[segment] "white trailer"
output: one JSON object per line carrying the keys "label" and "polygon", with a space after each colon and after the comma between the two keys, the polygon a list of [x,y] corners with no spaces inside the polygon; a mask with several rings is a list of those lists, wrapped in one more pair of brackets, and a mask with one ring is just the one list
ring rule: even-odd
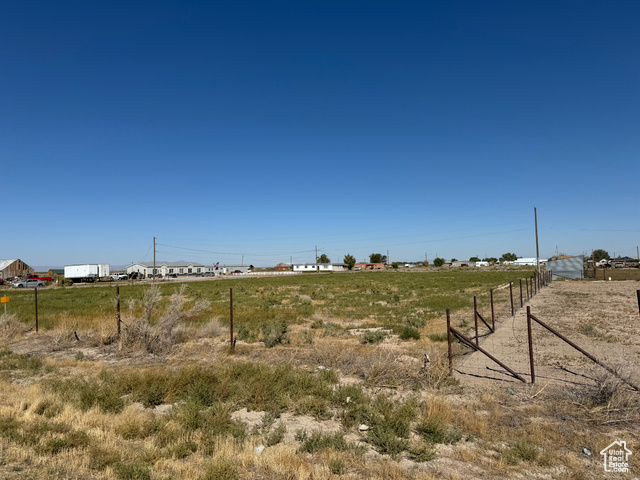
{"label": "white trailer", "polygon": [[109,276],[109,264],[82,264],[80,265],[68,265],[64,267],[64,275],[66,279],[70,279],[74,282],[93,282],[101,278]]}

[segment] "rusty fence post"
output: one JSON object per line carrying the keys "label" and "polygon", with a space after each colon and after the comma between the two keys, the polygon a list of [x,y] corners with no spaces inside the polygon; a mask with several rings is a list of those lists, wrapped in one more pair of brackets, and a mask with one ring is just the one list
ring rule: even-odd
{"label": "rusty fence post", "polygon": [[39,329],[38,310],[38,306],[37,289],[37,285],[34,289],[34,293],[35,313],[35,329],[36,333],[37,333]]}
{"label": "rusty fence post", "polygon": [[535,383],[534,361],[533,352],[532,334],[530,306],[527,306],[527,326],[528,334],[529,356],[530,365],[531,383]]}
{"label": "rusty fence post", "polygon": [[532,277],[532,296],[536,295],[537,294],[536,281],[536,277],[535,272],[534,275]]}
{"label": "rusty fence post", "polygon": [[233,316],[233,303],[232,288],[230,288],[230,350],[233,354],[235,348],[234,341],[234,337]]}
{"label": "rusty fence post", "polygon": [[450,317],[450,311],[447,307],[446,312],[447,330],[448,352],[448,359],[449,373],[452,374],[452,340],[451,336]]}
{"label": "rusty fence post", "polygon": [[514,304],[513,299],[513,295],[512,282],[509,283],[510,289],[510,293],[511,311],[512,317],[515,316]]}
{"label": "rusty fence post", "polygon": [[117,332],[118,338],[120,337],[121,333],[121,311],[120,292],[120,288],[118,285],[116,288],[117,310]]}
{"label": "rusty fence post", "polygon": [[474,317],[475,329],[475,333],[476,345],[479,345],[479,337],[478,324],[478,320],[476,302],[476,296],[474,296]]}
{"label": "rusty fence post", "polygon": [[493,330],[495,333],[495,323],[494,304],[493,293],[493,289],[490,289],[490,298],[491,306],[492,324]]}
{"label": "rusty fence post", "polygon": [[637,290],[637,297],[638,303],[639,313],[640,315],[640,290]]}
{"label": "rusty fence post", "polygon": [[519,284],[520,302],[520,308],[524,307],[523,306],[523,298],[522,283],[522,279],[519,280]]}

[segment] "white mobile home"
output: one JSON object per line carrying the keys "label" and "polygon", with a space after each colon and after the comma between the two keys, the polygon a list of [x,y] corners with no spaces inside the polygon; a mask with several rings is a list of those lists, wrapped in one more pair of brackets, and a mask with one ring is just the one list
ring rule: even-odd
{"label": "white mobile home", "polygon": [[304,263],[302,264],[293,264],[293,272],[322,272],[343,271],[347,269],[347,264],[333,264],[329,263],[309,264]]}
{"label": "white mobile home", "polygon": [[213,266],[208,267],[202,264],[193,262],[156,262],[155,271],[153,262],[140,262],[127,266],[127,273],[130,277],[133,274],[144,277],[155,275],[163,277],[170,276],[204,275],[206,273],[215,271]]}

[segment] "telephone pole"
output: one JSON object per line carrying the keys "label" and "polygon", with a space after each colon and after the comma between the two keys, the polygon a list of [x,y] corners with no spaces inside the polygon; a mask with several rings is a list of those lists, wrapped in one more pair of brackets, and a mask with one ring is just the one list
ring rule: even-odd
{"label": "telephone pole", "polygon": [[536,262],[538,273],[540,273],[539,249],[538,238],[537,214],[537,210],[535,206],[534,208],[535,226],[536,246]]}
{"label": "telephone pole", "polygon": [[154,235],[153,240],[153,248],[154,252],[153,257],[154,257],[153,268],[153,281],[155,284],[156,270],[156,238]]}

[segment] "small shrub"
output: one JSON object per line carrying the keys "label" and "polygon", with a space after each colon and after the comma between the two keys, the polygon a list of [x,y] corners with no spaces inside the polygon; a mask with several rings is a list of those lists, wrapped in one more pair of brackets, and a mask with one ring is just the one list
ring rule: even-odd
{"label": "small shrub", "polygon": [[420,422],[416,427],[416,432],[422,436],[427,442],[438,444],[449,444],[458,442],[463,436],[456,430],[450,429],[446,427],[440,418],[436,417],[430,417]]}
{"label": "small shrub", "polygon": [[410,445],[407,450],[407,454],[410,459],[417,462],[427,462],[432,460],[436,457],[436,452],[433,446],[424,442],[420,442]]}
{"label": "small shrub", "polygon": [[428,335],[428,338],[433,342],[447,342],[448,338],[447,333],[436,333]]}
{"label": "small shrub", "polygon": [[367,437],[368,442],[375,446],[377,451],[382,454],[387,454],[394,457],[401,453],[403,451],[408,448],[408,441],[397,436],[391,428],[383,424],[379,424],[374,426]]}
{"label": "small shrub", "polygon": [[198,447],[196,443],[192,441],[186,441],[180,443],[173,448],[171,454],[174,458],[179,459],[183,459],[196,452]]}
{"label": "small shrub", "polygon": [[318,329],[323,328],[324,324],[323,320],[321,318],[317,318],[312,322],[310,327],[313,329]]}
{"label": "small shrub", "polygon": [[51,455],[56,455],[66,447],[66,442],[61,438],[55,438],[47,440],[44,444],[37,445],[35,449],[36,453],[42,455],[46,454]]}
{"label": "small shrub", "polygon": [[342,474],[343,476],[346,470],[346,467],[344,459],[340,458],[332,458],[329,463],[329,470],[330,470],[332,474],[341,476]]}
{"label": "small shrub", "polygon": [[59,414],[62,410],[62,406],[58,404],[52,400],[47,399],[38,403],[34,409],[34,414],[41,415],[47,418],[52,418]]}
{"label": "small shrub", "polygon": [[266,348],[271,348],[277,345],[284,344],[288,344],[290,340],[288,334],[288,324],[283,320],[278,322],[264,325],[262,327],[263,340]]}
{"label": "small shrub", "polygon": [[89,464],[91,469],[102,471],[108,467],[120,462],[120,456],[118,453],[110,451],[96,447],[89,449]]}
{"label": "small shrub", "polygon": [[43,366],[43,362],[39,357],[26,355],[16,354],[7,350],[2,350],[0,353],[0,370],[27,370],[33,372],[40,370]]}
{"label": "small shrub", "polygon": [[295,433],[294,437],[296,441],[302,442],[306,441],[309,437],[308,432],[304,429],[300,429],[295,432]]}
{"label": "small shrub", "polygon": [[123,480],[151,480],[151,475],[149,467],[146,463],[139,462],[127,463],[119,462],[112,465],[113,472],[118,479]]}
{"label": "small shrub", "polygon": [[504,457],[507,464],[514,465],[522,461],[535,461],[538,457],[540,453],[538,447],[525,438],[517,441],[506,450]]}
{"label": "small shrub", "polygon": [[258,335],[254,329],[250,329],[248,326],[243,324],[236,330],[237,338],[242,341],[250,343],[257,341]]}
{"label": "small shrub", "polygon": [[238,468],[232,460],[220,456],[207,466],[205,473],[200,480],[237,480],[239,477]]}
{"label": "small shrub", "polygon": [[355,446],[347,442],[344,438],[343,434],[339,432],[331,434],[325,434],[321,432],[315,431],[303,442],[299,449],[300,452],[313,453],[323,450],[330,449],[338,451],[346,451],[355,448]]}
{"label": "small shrub", "polygon": [[40,454],[56,455],[65,449],[69,449],[85,447],[89,444],[89,437],[85,432],[79,431],[73,431],[61,438],[53,438],[48,440],[44,443],[36,446],[35,451]]}
{"label": "small shrub", "polygon": [[271,430],[266,436],[264,440],[266,446],[271,446],[275,445],[279,443],[283,440],[286,433],[286,428],[284,423],[280,422],[276,428]]}
{"label": "small shrub", "polygon": [[420,334],[418,330],[412,327],[408,326],[403,326],[400,331],[399,336],[400,340],[410,340],[408,339],[419,340],[420,338]]}
{"label": "small shrub", "polygon": [[365,344],[375,344],[380,343],[387,338],[387,333],[382,330],[370,330],[365,332],[360,343]]}

